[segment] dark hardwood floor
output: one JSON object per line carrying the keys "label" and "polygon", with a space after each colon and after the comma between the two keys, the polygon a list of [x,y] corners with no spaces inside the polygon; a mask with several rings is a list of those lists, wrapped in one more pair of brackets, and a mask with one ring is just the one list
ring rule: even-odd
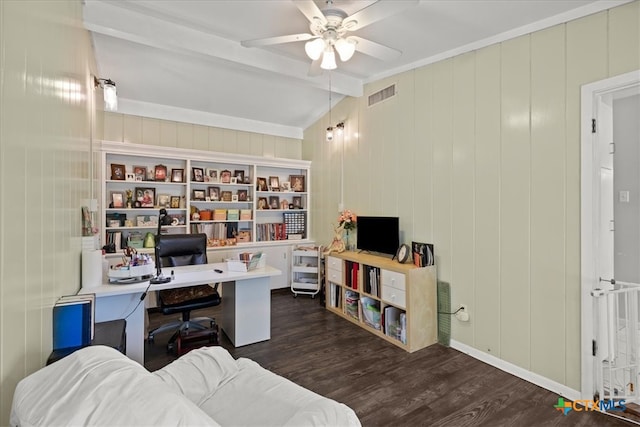
{"label": "dark hardwood floor", "polygon": [[[410,354],[325,310],[319,300],[304,296],[294,298],[288,290],[277,290],[272,295],[272,311],[271,340],[235,349],[221,332],[220,342],[233,356],[253,359],[264,367],[308,389],[343,403],[354,409],[364,426],[628,426],[632,423],[596,412],[570,412],[565,416],[554,408],[558,400],[558,395],[504,372],[453,349],[437,344]],[[176,358],[165,350],[167,335],[157,335],[154,343],[147,343],[145,366],[151,371],[161,368]],[[150,313],[150,328],[171,320],[159,313]],[[221,306],[195,312],[193,316],[220,316]]]}

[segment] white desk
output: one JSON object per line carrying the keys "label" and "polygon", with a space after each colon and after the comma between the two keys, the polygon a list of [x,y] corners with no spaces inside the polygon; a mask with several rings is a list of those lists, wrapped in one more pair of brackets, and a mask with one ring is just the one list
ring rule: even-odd
{"label": "white desk", "polygon": [[[221,327],[236,347],[270,339],[270,277],[280,275],[281,271],[269,266],[244,273],[228,271],[225,262],[163,269],[163,274],[168,275],[173,270],[176,278],[169,283],[150,286],[148,292],[196,285],[226,282],[223,290],[222,301],[222,320]],[[126,355],[144,365],[144,343],[147,333],[145,329],[144,302],[140,302],[140,297],[149,284],[149,280],[135,284],[107,284],[92,288],[82,288],[79,293],[92,293],[96,294],[95,321],[100,322],[125,318],[128,314],[126,330]],[[221,269],[224,273],[216,273],[213,269]]]}

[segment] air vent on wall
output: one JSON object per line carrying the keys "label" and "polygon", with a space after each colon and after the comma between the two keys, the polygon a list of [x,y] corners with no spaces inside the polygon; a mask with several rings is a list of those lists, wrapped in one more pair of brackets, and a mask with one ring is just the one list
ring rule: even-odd
{"label": "air vent on wall", "polygon": [[372,94],[368,98],[368,105],[369,107],[393,96],[396,94],[395,88],[395,84],[390,86]]}

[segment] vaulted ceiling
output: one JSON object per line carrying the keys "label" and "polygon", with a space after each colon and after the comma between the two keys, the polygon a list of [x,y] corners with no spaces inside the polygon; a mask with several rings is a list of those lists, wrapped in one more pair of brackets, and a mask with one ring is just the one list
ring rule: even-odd
{"label": "vaulted ceiling", "polygon": [[[305,53],[304,40],[262,47],[243,47],[240,41],[293,34],[309,33],[309,21],[292,0],[187,0],[175,1],[85,0],[84,13],[85,26],[92,34],[100,77],[114,80],[117,85],[120,112],[300,138],[303,130],[329,110],[329,83],[334,104],[345,96],[361,96],[366,83],[466,51],[615,6],[627,1],[553,0],[475,0],[421,1],[385,0],[374,9],[384,11],[380,16],[369,16],[372,22],[352,34],[403,52],[396,59],[382,60],[357,51],[348,62],[337,61],[337,69],[309,77],[310,60]],[[355,0],[334,0],[332,5],[350,16],[378,2]],[[326,0],[313,0],[319,9],[327,8]]]}

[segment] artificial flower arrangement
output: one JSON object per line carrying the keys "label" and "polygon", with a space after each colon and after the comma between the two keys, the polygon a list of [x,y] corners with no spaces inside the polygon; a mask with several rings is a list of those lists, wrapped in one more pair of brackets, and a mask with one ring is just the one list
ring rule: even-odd
{"label": "artificial flower arrangement", "polygon": [[339,226],[343,226],[344,230],[352,230],[356,228],[357,216],[350,210],[344,210],[339,214],[338,220]]}

